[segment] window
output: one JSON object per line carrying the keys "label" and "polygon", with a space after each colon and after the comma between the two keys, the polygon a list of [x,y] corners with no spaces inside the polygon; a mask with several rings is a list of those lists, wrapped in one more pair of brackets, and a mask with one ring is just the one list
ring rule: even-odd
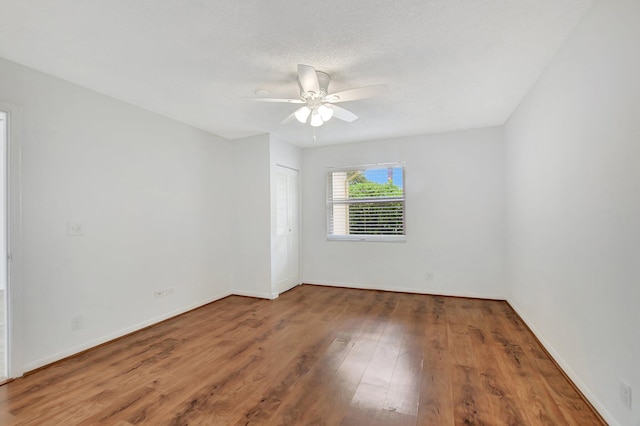
{"label": "window", "polygon": [[327,174],[327,211],[328,239],[333,240],[380,241],[405,241],[405,227],[404,166],[398,162],[390,164],[367,166],[358,166],[350,168],[330,169]]}

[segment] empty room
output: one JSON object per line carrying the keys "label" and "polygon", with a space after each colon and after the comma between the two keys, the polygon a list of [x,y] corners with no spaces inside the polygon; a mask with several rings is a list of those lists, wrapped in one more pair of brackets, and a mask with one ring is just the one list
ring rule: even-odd
{"label": "empty room", "polygon": [[636,0],[359,0],[319,2],[186,0],[39,1],[0,0],[0,182],[2,206],[0,265],[0,424],[5,425],[640,425],[640,64],[640,2]]}

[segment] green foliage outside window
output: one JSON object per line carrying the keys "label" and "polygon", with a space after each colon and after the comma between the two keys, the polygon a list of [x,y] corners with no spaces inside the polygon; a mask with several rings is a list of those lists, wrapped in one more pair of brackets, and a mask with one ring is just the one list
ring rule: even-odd
{"label": "green foliage outside window", "polygon": [[349,234],[354,235],[404,235],[404,203],[396,201],[383,201],[387,197],[403,197],[403,189],[391,182],[379,183],[370,181],[360,172],[354,172],[348,177],[349,187],[349,199],[358,199],[373,198],[377,200],[370,202],[354,203],[349,206]]}

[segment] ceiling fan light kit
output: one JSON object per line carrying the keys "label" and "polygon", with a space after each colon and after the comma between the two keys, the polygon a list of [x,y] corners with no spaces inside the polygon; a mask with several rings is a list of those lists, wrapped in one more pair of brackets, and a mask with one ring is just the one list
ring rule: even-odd
{"label": "ceiling fan light kit", "polygon": [[294,112],[295,117],[298,121],[305,124],[308,118],[311,113],[311,109],[306,106],[300,108]]}
{"label": "ceiling fan light kit", "polygon": [[317,127],[321,126],[324,122],[321,117],[317,110],[316,110],[312,112],[311,117],[310,125],[313,127]]}
{"label": "ceiling fan light kit", "polygon": [[329,104],[323,104],[318,108],[318,112],[323,121],[325,122],[329,120],[333,117],[333,106]]}
{"label": "ceiling fan light kit", "polygon": [[298,64],[298,83],[300,90],[300,99],[282,99],[261,97],[250,99],[266,102],[279,102],[305,104],[283,120],[283,124],[290,123],[294,119],[304,124],[308,123],[313,127],[318,127],[322,125],[333,117],[351,123],[357,119],[357,115],[346,109],[336,105],[335,103],[351,101],[383,95],[388,92],[388,87],[384,84],[369,86],[347,90],[329,95],[328,89],[330,81],[330,77],[327,73],[315,70],[312,66]]}

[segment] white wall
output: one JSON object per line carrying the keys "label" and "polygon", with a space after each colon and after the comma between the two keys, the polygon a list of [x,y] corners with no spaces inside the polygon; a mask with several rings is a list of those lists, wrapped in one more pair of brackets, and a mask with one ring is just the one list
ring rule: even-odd
{"label": "white wall", "polygon": [[233,290],[234,294],[271,299],[277,297],[278,293],[273,283],[273,239],[275,235],[275,189],[272,176],[277,165],[282,165],[299,170],[301,165],[301,150],[276,136],[266,134],[232,141],[234,172],[235,232]]}
{"label": "white wall", "polygon": [[[21,106],[22,184],[22,261],[24,300],[24,366],[29,370],[148,324],[229,294],[231,290],[232,256],[228,248],[231,243],[231,212],[219,206],[231,195],[224,185],[230,174],[230,143],[223,139],[0,58],[0,100]],[[85,236],[71,238],[65,234],[68,221],[82,223]],[[173,294],[160,299],[154,299],[153,290],[174,288]],[[82,329],[71,331],[71,316],[83,316]]]}
{"label": "white wall", "polygon": [[[640,259],[640,67],[640,3],[636,0],[597,1],[578,26],[546,72],[508,122],[506,130],[508,177],[509,265],[510,301],[534,329],[564,368],[611,424],[640,425],[640,276],[638,266]],[[635,392],[633,412],[623,407],[619,395],[619,377],[631,384]]]}
{"label": "white wall", "polygon": [[[501,127],[469,131],[303,149],[303,241],[302,246],[303,282],[439,294],[505,298],[505,190],[503,133]],[[407,240],[403,243],[326,241],[326,167],[390,162],[404,161],[406,165],[406,226]],[[427,272],[433,272],[433,280],[427,280]]]}
{"label": "white wall", "polygon": [[266,134],[232,141],[234,172],[227,183],[233,185],[234,191],[231,200],[235,208],[234,213],[234,228],[233,293],[241,295],[264,298],[272,298],[271,285],[271,238],[270,225],[271,221],[270,198],[270,137]]}

